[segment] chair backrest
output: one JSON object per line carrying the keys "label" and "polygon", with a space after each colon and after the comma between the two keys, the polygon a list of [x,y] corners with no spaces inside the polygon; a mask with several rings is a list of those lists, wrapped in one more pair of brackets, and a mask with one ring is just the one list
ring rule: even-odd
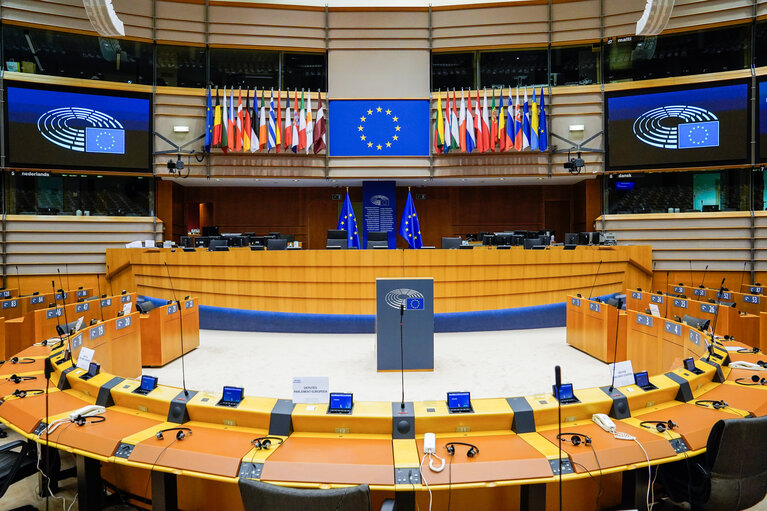
{"label": "chair backrest", "polygon": [[242,478],[238,481],[243,504],[245,511],[296,511],[308,509],[315,511],[371,511],[370,492],[368,485],[355,486],[348,488],[323,490],[315,489],[301,489],[284,487]]}
{"label": "chair backrest", "polygon": [[328,240],[333,239],[340,239],[344,240],[347,239],[347,234],[348,234],[346,230],[335,229],[331,229],[327,231],[327,238]]}
{"label": "chair backrest", "polygon": [[326,248],[338,248],[345,249],[349,248],[348,245],[348,241],[346,238],[342,239],[332,238],[328,238],[326,242]]}
{"label": "chair backrest", "polygon": [[267,250],[286,250],[287,244],[287,240],[282,238],[268,238],[267,241]]}
{"label": "chair backrest", "polygon": [[718,421],[712,428],[707,443],[705,462],[711,474],[711,491],[706,508],[721,510],[750,508],[763,500],[767,492],[767,444],[764,440],[767,436],[767,416],[758,418],[730,419]]}
{"label": "chair backrest", "polygon": [[368,239],[367,244],[367,249],[382,248],[388,248],[388,241],[386,240],[372,240]]}
{"label": "chair backrest", "polygon": [[441,249],[457,249],[461,244],[461,237],[442,237],[442,242]]}
{"label": "chair backrest", "polygon": [[371,231],[367,233],[367,240],[370,241],[388,241],[388,233],[386,232],[379,232]]}
{"label": "chair backrest", "polygon": [[211,239],[209,245],[209,249],[212,251],[216,249],[218,247],[224,247],[228,246],[228,241],[225,239]]}

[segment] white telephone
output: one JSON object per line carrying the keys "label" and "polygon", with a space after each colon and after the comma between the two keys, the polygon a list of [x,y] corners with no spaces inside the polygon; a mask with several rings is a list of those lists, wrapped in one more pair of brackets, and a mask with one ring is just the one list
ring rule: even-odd
{"label": "white telephone", "polygon": [[740,369],[745,369],[757,371],[762,371],[767,370],[767,368],[758,364],[753,363],[744,361],[735,361],[729,363],[729,367],[735,369],[735,368]]}
{"label": "white telephone", "polygon": [[614,433],[618,430],[615,424],[606,414],[592,414],[592,421],[602,428],[605,431],[609,433]]}
{"label": "white telephone", "polygon": [[72,422],[78,417],[88,417],[98,415],[105,412],[105,407],[96,405],[89,405],[76,410],[69,414],[69,418]]}

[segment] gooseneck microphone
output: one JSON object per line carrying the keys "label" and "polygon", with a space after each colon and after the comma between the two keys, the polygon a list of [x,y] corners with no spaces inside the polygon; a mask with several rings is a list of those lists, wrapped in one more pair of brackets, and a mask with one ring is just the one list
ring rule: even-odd
{"label": "gooseneck microphone", "polygon": [[100,278],[98,273],[96,273],[97,280],[98,298],[97,300],[99,308],[102,323],[103,322],[104,322],[103,310],[101,302],[102,298],[101,292],[100,289]]}
{"label": "gooseneck microphone", "polygon": [[597,270],[595,276],[589,295],[589,301],[592,297],[593,291],[598,277],[602,262],[602,260],[600,259]]}
{"label": "gooseneck microphone", "polygon": [[184,344],[183,337],[182,309],[179,301],[177,300],[174,287],[173,286],[167,263],[168,262],[164,261],[165,268],[167,273],[174,300],[177,305],[179,316],[180,333],[181,351],[182,375],[182,385],[185,396],[189,395],[186,385],[185,380]]}
{"label": "gooseneck microphone", "polygon": [[23,296],[21,288],[20,277],[18,266],[19,265],[15,265],[15,267],[17,275],[17,279],[18,295],[20,299]]}
{"label": "gooseneck microphone", "polygon": [[747,261],[744,261],[744,266],[743,271],[741,275],[741,279],[739,288],[736,290],[739,292],[743,292],[743,282],[745,275],[746,271]]}
{"label": "gooseneck microphone", "polygon": [[719,311],[721,307],[721,303],[720,302],[724,288],[726,278],[723,278],[721,282],[720,286],[715,302],[716,310],[715,308],[714,318],[711,331],[711,343],[709,351],[708,359],[709,361],[712,353],[715,337],[715,332]]}
{"label": "gooseneck microphone", "polygon": [[706,287],[704,285],[706,273],[708,269],[708,267],[710,266],[706,265],[704,270],[703,275],[701,282],[701,283],[698,288],[702,288]]}
{"label": "gooseneck microphone", "polygon": [[405,410],[404,385],[404,352],[403,329],[403,324],[405,303],[402,300],[400,303],[400,337],[401,359],[401,409]]}
{"label": "gooseneck microphone", "polygon": [[[59,335],[60,342],[63,347],[64,341],[63,335],[64,329],[61,328],[61,318],[58,312],[58,304],[56,296],[57,295],[57,291],[55,287],[55,282],[56,281],[52,280],[52,284],[54,304],[54,313],[56,317],[57,325],[57,332]],[[71,348],[72,347],[68,346],[67,351],[72,358]],[[65,361],[66,359],[66,352],[65,354]],[[74,360],[72,364],[74,367]]]}
{"label": "gooseneck microphone", "polygon": [[67,316],[66,307],[66,299],[67,291],[64,290],[62,281],[61,276],[60,269],[57,268],[60,284],[60,290],[62,294],[63,311],[65,323],[67,325],[67,329],[69,324]]}
{"label": "gooseneck microphone", "polygon": [[559,511],[562,511],[563,507],[562,486],[562,453],[561,436],[562,432],[561,421],[561,403],[560,399],[561,389],[561,369],[559,365],[555,365],[555,378],[556,396],[558,404],[558,447],[559,451],[558,458],[558,467],[559,503]]}

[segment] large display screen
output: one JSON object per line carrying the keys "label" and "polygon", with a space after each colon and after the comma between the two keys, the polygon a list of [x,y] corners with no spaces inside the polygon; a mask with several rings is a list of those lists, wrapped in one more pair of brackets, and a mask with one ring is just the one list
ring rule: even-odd
{"label": "large display screen", "polygon": [[9,166],[106,170],[150,171],[151,141],[151,95],[101,90],[96,93],[89,89],[56,87],[6,82],[6,145]]}
{"label": "large display screen", "polygon": [[767,161],[767,80],[761,80],[758,85],[758,95],[759,101],[758,106],[759,124],[759,138],[758,136],[760,159],[762,161]]}
{"label": "large display screen", "polygon": [[606,119],[608,168],[612,170],[672,166],[691,166],[745,163],[748,157],[749,126],[748,107],[748,84],[744,82],[728,82],[727,84],[665,88],[639,94],[634,90],[609,93],[606,100]]}

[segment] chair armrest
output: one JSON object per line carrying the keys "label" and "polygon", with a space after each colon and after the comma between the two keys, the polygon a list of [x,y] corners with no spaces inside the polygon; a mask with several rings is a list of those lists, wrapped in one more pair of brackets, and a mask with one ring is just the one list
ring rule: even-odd
{"label": "chair armrest", "polygon": [[0,446],[0,452],[4,452],[20,447],[24,448],[27,445],[25,441],[20,440],[16,440]]}
{"label": "chair armrest", "polygon": [[395,500],[391,499],[386,499],[382,504],[380,511],[394,511],[395,509]]}

